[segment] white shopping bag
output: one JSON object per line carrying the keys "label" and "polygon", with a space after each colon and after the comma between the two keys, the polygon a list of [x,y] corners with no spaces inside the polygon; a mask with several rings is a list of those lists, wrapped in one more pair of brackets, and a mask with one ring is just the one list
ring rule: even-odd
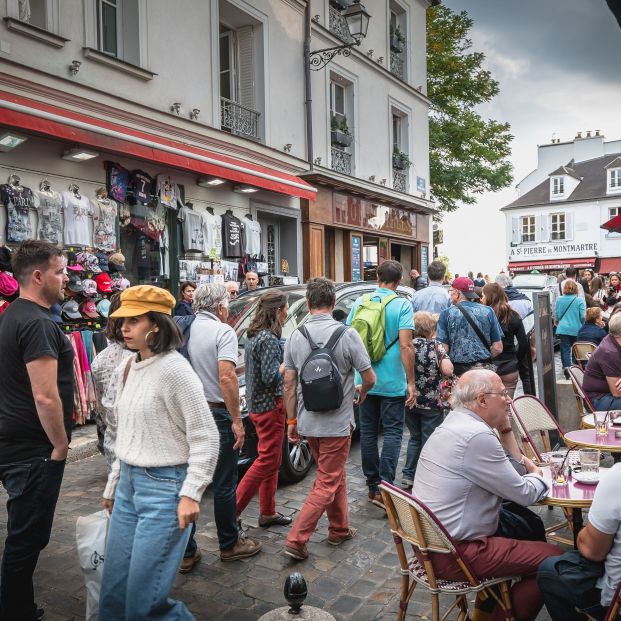
{"label": "white shopping bag", "polygon": [[87,516],[78,518],[76,526],[76,538],[79,560],[83,572],[87,594],[86,621],[98,621],[99,615],[99,597],[103,571],[104,556],[110,515],[106,509]]}

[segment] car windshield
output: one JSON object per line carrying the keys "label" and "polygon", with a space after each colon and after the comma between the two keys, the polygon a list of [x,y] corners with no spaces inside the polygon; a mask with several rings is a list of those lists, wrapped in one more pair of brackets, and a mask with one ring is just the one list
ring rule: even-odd
{"label": "car windshield", "polygon": [[256,294],[250,294],[244,295],[234,300],[229,303],[229,314],[227,322],[230,326],[234,327],[240,317],[241,317],[251,308],[257,303],[261,293]]}
{"label": "car windshield", "polygon": [[525,288],[545,288],[549,283],[550,277],[545,274],[522,274],[514,277],[513,280],[513,286],[518,289]]}

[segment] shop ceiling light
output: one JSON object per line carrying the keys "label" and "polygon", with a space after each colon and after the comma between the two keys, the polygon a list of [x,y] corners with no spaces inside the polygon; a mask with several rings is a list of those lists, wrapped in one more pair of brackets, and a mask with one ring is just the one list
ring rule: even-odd
{"label": "shop ceiling light", "polygon": [[227,180],[216,177],[208,176],[198,178],[197,184],[202,187],[212,187],[221,185],[227,182],[225,181]]}
{"label": "shop ceiling light", "polygon": [[98,157],[100,153],[81,148],[73,148],[64,152],[62,158],[66,160],[80,162],[86,161]]}
{"label": "shop ceiling light", "polygon": [[13,132],[4,132],[0,137],[0,151],[5,152],[9,151],[20,145],[27,140],[27,137],[17,134]]}
{"label": "shop ceiling light", "polygon": [[253,186],[241,185],[235,185],[237,186],[233,186],[233,191],[239,193],[253,193],[259,191],[258,188],[252,187]]}

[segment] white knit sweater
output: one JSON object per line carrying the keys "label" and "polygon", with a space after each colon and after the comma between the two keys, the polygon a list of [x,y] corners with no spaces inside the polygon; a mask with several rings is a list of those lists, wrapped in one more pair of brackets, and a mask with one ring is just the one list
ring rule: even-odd
{"label": "white knit sweater", "polygon": [[188,464],[187,474],[179,494],[200,501],[206,487],[211,481],[217,462],[219,446],[219,434],[203,392],[203,386],[187,360],[177,352],[167,352],[138,362],[133,356],[127,379],[123,388],[123,374],[127,361],[123,362],[117,370],[116,380],[119,384],[115,406],[119,417],[115,450],[117,458],[110,473],[103,498],[113,499],[120,472],[120,461],[130,465],[142,467],[158,467]]}

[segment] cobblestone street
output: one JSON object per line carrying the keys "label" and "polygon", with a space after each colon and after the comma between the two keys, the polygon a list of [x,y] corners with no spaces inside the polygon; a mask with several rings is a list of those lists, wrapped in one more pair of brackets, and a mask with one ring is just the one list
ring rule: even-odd
{"label": "cobblestone street", "polygon": [[[310,591],[306,602],[331,612],[338,621],[352,619],[360,621],[396,618],[400,580],[395,552],[387,522],[381,510],[368,503],[360,462],[359,442],[353,444],[348,466],[348,485],[350,497],[351,524],[359,529],[357,537],[339,547],[327,545],[327,522],[324,517],[309,546],[310,558],[303,562],[292,561],[282,553],[286,527],[274,527],[267,530],[257,528],[258,500],[253,500],[243,517],[250,534],[263,542],[263,551],[253,559],[222,564],[217,554],[217,542],[213,517],[213,497],[210,490],[205,494],[196,539],[203,552],[202,561],[191,574],[177,578],[174,596],[185,601],[198,620],[249,621],[258,619],[265,612],[285,604],[282,591],[285,579],[292,570],[302,571]],[[35,577],[35,590],[37,603],[46,609],[46,621],[77,621],[85,618],[85,590],[75,547],[75,524],[77,518],[99,510],[99,500],[105,481],[105,463],[103,457],[98,456],[67,465],[50,545],[42,552]],[[277,510],[293,516],[302,504],[313,479],[312,472],[303,483],[279,488],[277,496]],[[418,589],[408,609],[408,619],[431,619],[430,595]],[[2,491],[0,525],[3,540],[6,526],[5,495]],[[557,511],[538,508],[545,520],[558,518]],[[544,610],[537,621],[549,621]]]}

